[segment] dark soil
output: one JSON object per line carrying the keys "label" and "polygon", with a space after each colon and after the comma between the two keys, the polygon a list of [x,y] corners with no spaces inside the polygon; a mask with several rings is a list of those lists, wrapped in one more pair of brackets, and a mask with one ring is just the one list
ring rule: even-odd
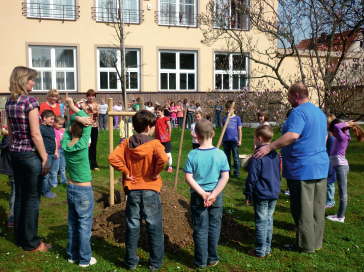
{"label": "dark soil", "polygon": [[[163,227],[165,239],[165,250],[170,251],[174,251],[178,249],[188,247],[193,245],[193,240],[192,236],[193,230],[189,200],[185,197],[179,194],[170,186],[164,185],[161,189],[161,195],[163,211]],[[104,209],[102,213],[94,217],[93,221],[92,236],[99,239],[107,241],[111,241],[125,245],[125,233],[126,227],[125,212],[126,202],[124,201],[119,204]],[[221,236],[231,241],[239,243],[239,239],[242,232],[242,225],[238,223],[231,217],[223,215],[222,223]],[[141,226],[140,236],[138,245],[148,252],[147,231],[144,219]]]}

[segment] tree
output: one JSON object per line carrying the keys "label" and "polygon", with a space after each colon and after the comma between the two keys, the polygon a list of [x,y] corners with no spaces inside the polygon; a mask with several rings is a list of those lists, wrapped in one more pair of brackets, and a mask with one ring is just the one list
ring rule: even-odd
{"label": "tree", "polygon": [[[364,109],[361,99],[364,87],[363,72],[364,49],[353,51],[353,42],[362,44],[364,33],[364,2],[360,0],[258,0],[251,1],[237,0],[217,0],[208,2],[206,11],[199,16],[199,25],[203,35],[202,43],[209,46],[220,40],[224,40],[226,52],[239,52],[244,55],[255,64],[248,77],[249,83],[249,91],[260,92],[272,91],[283,95],[281,101],[272,100],[271,103],[282,103],[287,108],[287,103],[283,98],[287,90],[292,83],[301,82],[309,88],[311,97],[318,106],[326,112],[334,112],[338,118],[345,117],[354,117],[358,119],[364,117]],[[258,46],[260,40],[255,38],[259,34],[263,34],[268,41],[265,47]],[[291,72],[283,68],[291,63]],[[251,31],[241,31],[245,28]]]}

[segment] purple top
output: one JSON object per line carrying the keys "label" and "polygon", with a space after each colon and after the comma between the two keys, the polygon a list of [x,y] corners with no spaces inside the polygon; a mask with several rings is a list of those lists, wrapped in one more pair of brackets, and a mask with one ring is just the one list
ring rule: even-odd
{"label": "purple top", "polygon": [[[33,97],[26,95],[22,95],[24,96],[19,96],[15,102],[11,99],[7,100],[5,107],[6,112],[12,127],[13,133],[13,140],[9,151],[16,152],[28,152],[36,150],[31,138],[29,122],[28,117],[30,111],[36,108],[40,108],[38,101]],[[39,115],[39,123],[42,121]]]}
{"label": "purple top", "polygon": [[337,134],[337,137],[334,143],[332,150],[331,149],[330,159],[332,166],[347,165],[348,165],[348,162],[345,157],[345,153],[349,142],[351,139],[351,137],[349,133],[349,129],[345,129],[346,127],[346,122],[341,122],[343,123],[339,123],[334,126],[335,133]]}

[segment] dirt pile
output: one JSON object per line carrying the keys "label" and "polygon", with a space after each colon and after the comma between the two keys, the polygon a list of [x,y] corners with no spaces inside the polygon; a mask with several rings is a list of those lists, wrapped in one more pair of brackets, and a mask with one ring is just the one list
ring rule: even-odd
{"label": "dirt pile", "polygon": [[[185,197],[179,194],[172,188],[168,186],[163,186],[161,190],[161,195],[163,210],[163,227],[165,239],[165,250],[172,251],[182,248],[188,247],[193,245],[193,240],[192,236],[193,230],[189,200]],[[104,209],[102,213],[93,218],[92,236],[107,241],[112,241],[123,244],[125,243],[125,234],[126,226],[125,213],[126,201],[119,204]],[[223,215],[221,236],[227,239],[235,242],[239,240],[239,237],[242,232],[242,226],[236,222],[233,218]],[[148,244],[146,224],[143,219],[141,227],[140,236],[138,246],[148,251]]]}

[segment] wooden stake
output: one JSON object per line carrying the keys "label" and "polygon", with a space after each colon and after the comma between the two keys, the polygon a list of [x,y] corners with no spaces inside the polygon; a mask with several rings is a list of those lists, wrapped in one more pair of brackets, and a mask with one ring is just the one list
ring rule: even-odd
{"label": "wooden stake", "polygon": [[182,147],[184,135],[185,125],[187,114],[187,110],[188,106],[186,103],[185,108],[183,120],[182,130],[180,142],[178,157],[176,170],[174,184],[174,188],[177,189],[177,184],[179,168],[181,155],[182,151]]}
{"label": "wooden stake", "polygon": [[229,121],[230,117],[234,111],[235,102],[232,103],[232,104],[228,115],[224,126],[221,133],[218,143],[216,147],[219,148],[221,144],[226,128]]}
{"label": "wooden stake", "polygon": [[[110,206],[113,206],[114,204],[114,169],[109,163],[109,174],[110,194]],[[108,115],[109,131],[109,156],[113,151],[113,117],[112,115]],[[113,107],[113,99],[111,98],[109,98],[109,109],[112,109]]]}

